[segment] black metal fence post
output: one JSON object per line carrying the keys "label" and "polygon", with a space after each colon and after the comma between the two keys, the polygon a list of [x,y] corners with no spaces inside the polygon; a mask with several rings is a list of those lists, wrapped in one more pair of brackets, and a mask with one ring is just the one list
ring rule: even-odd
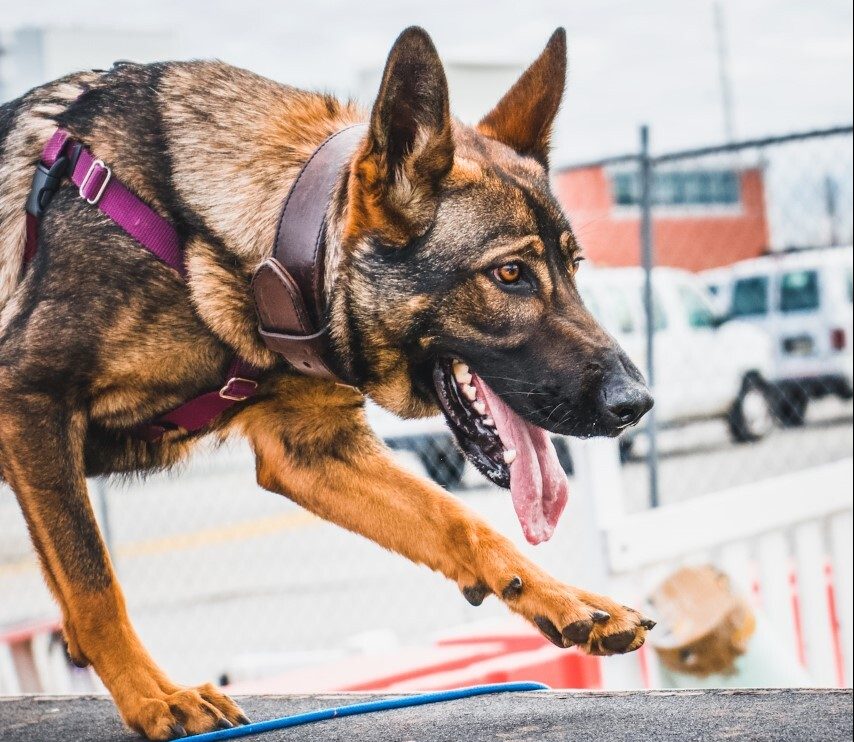
{"label": "black metal fence post", "polygon": [[113,537],[110,516],[108,500],[106,477],[96,477],[90,480],[90,489],[94,503],[94,508],[98,517],[105,545],[109,554],[115,560]]}
{"label": "black metal fence post", "polygon": [[[654,262],[654,251],[652,227],[652,163],[649,152],[649,127],[643,124],[640,129],[640,208],[641,212],[640,229],[640,236],[644,277],[643,297],[646,322],[646,332],[647,380],[651,389],[655,390],[654,353],[654,299],[652,273]],[[649,443],[648,455],[649,489],[650,506],[654,508],[659,506],[657,429],[654,406],[647,415],[646,427]]]}

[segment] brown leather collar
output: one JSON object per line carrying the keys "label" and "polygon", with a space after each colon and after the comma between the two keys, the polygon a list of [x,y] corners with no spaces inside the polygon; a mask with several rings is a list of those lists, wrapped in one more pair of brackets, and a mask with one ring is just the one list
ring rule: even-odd
{"label": "brown leather collar", "polygon": [[255,302],[260,321],[259,331],[267,347],[284,357],[298,371],[306,375],[341,381],[341,372],[332,371],[337,366],[332,357],[326,315],[324,284],[326,241],[326,223],[330,199],[343,169],[367,131],[367,124],[355,124],[331,135],[314,152],[302,168],[285,200],[278,226],[273,256],[265,260],[256,271],[252,281]]}

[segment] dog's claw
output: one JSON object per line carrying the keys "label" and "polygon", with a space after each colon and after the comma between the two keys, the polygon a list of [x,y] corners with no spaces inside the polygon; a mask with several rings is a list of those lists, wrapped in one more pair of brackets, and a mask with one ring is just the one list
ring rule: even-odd
{"label": "dog's claw", "polygon": [[611,618],[610,614],[605,611],[599,610],[594,610],[591,615],[591,618],[593,622],[598,624],[607,622]]}
{"label": "dog's claw", "polygon": [[223,717],[223,718],[218,719],[217,724],[218,729],[230,729],[235,726],[227,719]]}
{"label": "dog's claw", "polygon": [[237,718],[238,722],[242,725],[247,725],[251,723],[249,718],[244,714],[240,714]]}
{"label": "dog's claw", "polygon": [[512,578],[502,592],[502,598],[506,600],[517,598],[522,593],[523,583],[521,578],[517,575]]}
{"label": "dog's claw", "polygon": [[172,735],[172,739],[184,738],[187,737],[187,732],[181,724],[177,724],[170,725],[170,731]]}

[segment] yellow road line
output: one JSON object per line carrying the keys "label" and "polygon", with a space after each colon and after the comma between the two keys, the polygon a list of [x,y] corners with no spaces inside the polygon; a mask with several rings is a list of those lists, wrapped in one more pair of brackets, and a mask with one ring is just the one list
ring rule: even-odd
{"label": "yellow road line", "polygon": [[[305,510],[295,510],[279,515],[271,516],[185,533],[131,542],[118,546],[115,552],[115,559],[132,558],[161,554],[198,548],[231,541],[238,541],[261,537],[282,531],[295,530],[320,523],[320,519]],[[34,556],[0,565],[0,578],[36,570],[39,566]]]}

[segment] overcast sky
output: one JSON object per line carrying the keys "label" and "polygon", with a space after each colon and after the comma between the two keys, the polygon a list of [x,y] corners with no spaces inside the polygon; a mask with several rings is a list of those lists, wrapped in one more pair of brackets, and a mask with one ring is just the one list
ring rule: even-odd
{"label": "overcast sky", "polygon": [[[555,26],[565,25],[569,36],[570,78],[559,128],[555,163],[583,160],[635,148],[638,123],[651,124],[657,151],[721,141],[724,135],[711,0],[646,0],[642,3],[601,0],[493,0],[489,2],[372,0],[323,0],[279,2],[268,0],[149,0],[143,3],[89,0],[0,0],[0,39],[25,26],[82,26],[144,30],[170,34],[174,57],[217,57],[292,84],[330,89],[342,94],[358,92],[359,72],[381,66],[393,39],[405,25],[420,24],[431,33],[444,59],[526,63],[537,54]],[[737,136],[746,137],[852,121],[852,9],[850,0],[724,0]]]}

